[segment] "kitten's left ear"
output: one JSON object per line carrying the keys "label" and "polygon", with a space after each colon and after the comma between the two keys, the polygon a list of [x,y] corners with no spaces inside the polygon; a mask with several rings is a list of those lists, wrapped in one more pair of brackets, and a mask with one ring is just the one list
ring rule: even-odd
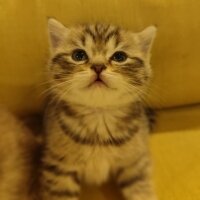
{"label": "kitten's left ear", "polygon": [[143,53],[148,54],[151,50],[152,45],[155,37],[156,36],[157,28],[154,26],[150,26],[146,28],[145,28],[142,32],[138,33],[138,37],[140,46]]}
{"label": "kitten's left ear", "polygon": [[64,38],[68,31],[68,28],[67,28],[61,23],[55,19],[54,18],[50,18],[48,21],[48,25],[49,41],[51,49],[51,51],[54,51],[59,45]]}

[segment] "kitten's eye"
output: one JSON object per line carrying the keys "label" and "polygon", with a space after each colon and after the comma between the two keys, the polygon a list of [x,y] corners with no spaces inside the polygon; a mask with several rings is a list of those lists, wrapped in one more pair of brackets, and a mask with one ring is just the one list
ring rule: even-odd
{"label": "kitten's eye", "polygon": [[127,54],[126,53],[121,51],[118,51],[116,52],[112,55],[111,60],[118,62],[124,62],[127,58]]}
{"label": "kitten's eye", "polygon": [[84,61],[88,60],[88,57],[85,51],[81,49],[77,49],[73,51],[72,55],[72,59],[75,61]]}

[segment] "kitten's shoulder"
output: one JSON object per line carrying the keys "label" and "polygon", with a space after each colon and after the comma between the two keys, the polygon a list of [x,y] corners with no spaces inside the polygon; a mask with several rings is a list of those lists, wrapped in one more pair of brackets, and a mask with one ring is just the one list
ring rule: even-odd
{"label": "kitten's shoulder", "polygon": [[156,122],[156,112],[153,108],[147,107],[145,107],[145,113],[147,117],[150,131],[152,131]]}

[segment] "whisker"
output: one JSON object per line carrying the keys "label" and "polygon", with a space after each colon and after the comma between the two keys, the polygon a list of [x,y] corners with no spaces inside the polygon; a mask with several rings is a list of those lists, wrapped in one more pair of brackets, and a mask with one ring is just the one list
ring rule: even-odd
{"label": "whisker", "polygon": [[41,93],[40,95],[42,96],[47,94],[52,91],[54,90],[52,89],[55,89],[59,87],[61,87],[68,84],[68,85],[73,82],[70,80],[65,80],[64,82],[55,84],[56,85],[52,85]]}

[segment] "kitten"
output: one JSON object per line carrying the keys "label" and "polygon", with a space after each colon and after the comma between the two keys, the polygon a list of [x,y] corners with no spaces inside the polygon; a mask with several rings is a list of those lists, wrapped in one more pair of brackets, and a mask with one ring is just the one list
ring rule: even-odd
{"label": "kitten", "polygon": [[0,200],[29,200],[31,199],[30,195],[31,191],[31,183],[34,177],[33,172],[33,164],[32,160],[37,144],[36,139],[24,124],[11,113],[5,109],[1,107],[0,110],[0,171]]}
{"label": "kitten", "polygon": [[114,26],[98,24],[94,25],[80,25],[69,29],[54,19],[49,19],[48,25],[50,42],[51,58],[48,70],[50,86],[50,91],[51,100],[46,111],[45,126],[45,142],[43,151],[41,177],[40,182],[40,198],[43,200],[78,200],[81,188],[81,183],[96,184],[100,184],[106,181],[111,177],[115,179],[123,195],[126,200],[156,200],[151,179],[151,163],[148,148],[148,140],[149,126],[147,117],[141,100],[146,89],[151,75],[151,70],[149,62],[152,43],[156,32],[156,28],[151,26],[139,33],[133,33]]}

